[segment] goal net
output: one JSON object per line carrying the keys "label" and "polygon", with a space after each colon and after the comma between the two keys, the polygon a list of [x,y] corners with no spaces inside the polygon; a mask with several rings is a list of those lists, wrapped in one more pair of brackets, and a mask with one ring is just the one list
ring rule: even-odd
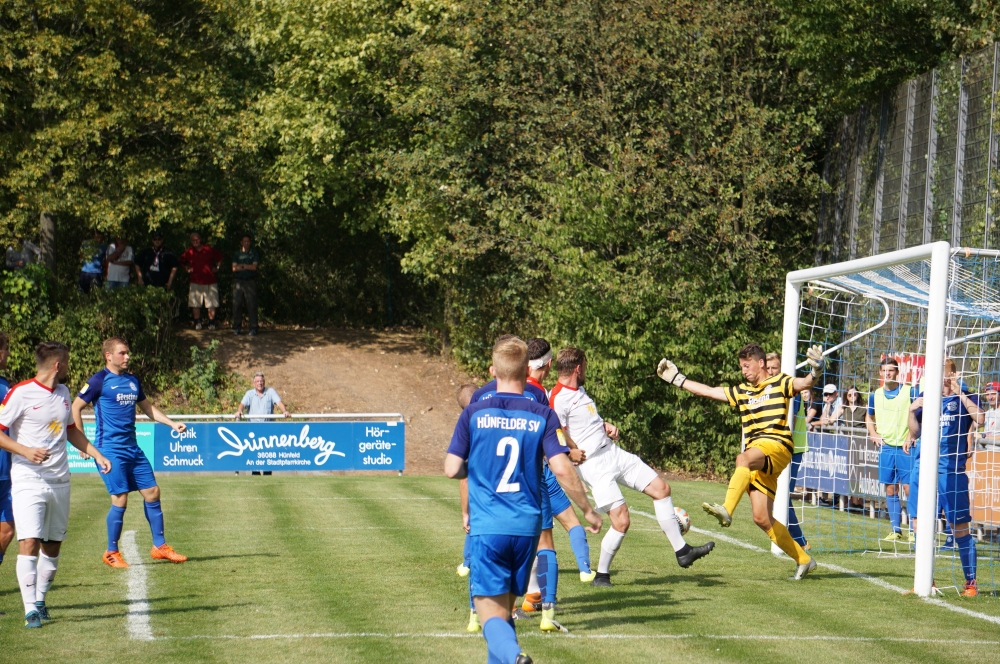
{"label": "goal net", "polygon": [[[923,596],[931,592],[932,578],[940,590],[965,587],[968,558],[965,567],[947,518],[963,522],[962,510],[967,504],[978,557],[977,577],[980,594],[996,594],[1000,548],[1000,434],[992,421],[999,413],[993,383],[1000,383],[1000,251],[952,249],[944,241],[872,257],[790,273],[787,280],[782,370],[802,374],[807,347],[821,344],[826,355],[825,375],[810,395],[801,395],[791,407],[799,462],[788,469],[775,502],[775,517],[791,525],[798,522],[812,552],[853,553],[895,558],[914,572],[914,588]],[[875,402],[875,420],[889,430],[891,415],[877,416],[885,407],[886,384],[879,371],[890,357],[898,367],[898,396],[908,400],[923,394],[924,404],[919,471],[901,478],[917,451],[882,450],[865,423],[870,401]],[[941,444],[940,428],[962,414],[960,400],[941,395],[945,360],[952,359],[960,386],[987,412],[984,425],[972,424],[969,436],[950,436]],[[895,496],[887,496],[885,480],[893,474]],[[919,505],[913,502],[910,487],[919,481]],[[911,524],[918,515],[919,526],[914,537]]]}

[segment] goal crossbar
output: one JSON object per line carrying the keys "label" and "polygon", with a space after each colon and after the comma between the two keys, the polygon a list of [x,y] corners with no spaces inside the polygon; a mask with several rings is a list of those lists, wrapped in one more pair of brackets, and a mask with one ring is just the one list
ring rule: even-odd
{"label": "goal crossbar", "polygon": [[[799,318],[802,286],[810,282],[826,281],[865,295],[873,295],[917,306],[927,311],[924,407],[922,423],[920,480],[921,486],[936,487],[940,444],[940,421],[942,397],[943,366],[945,355],[947,310],[949,305],[949,275],[952,251],[948,242],[937,242],[864,258],[790,272],[786,279],[782,350],[782,372],[794,376],[798,349]],[[934,565],[934,527],[922,527],[917,531],[914,591],[925,598],[932,592]],[[982,294],[963,293],[950,304],[961,313],[1000,322],[1000,307]],[[773,513],[775,519],[784,524],[788,523],[790,469],[786,468],[779,478]],[[934,523],[937,502],[936,491],[921,491],[918,499],[917,516],[924,525]],[[926,260],[930,267],[927,279],[912,272],[905,265]],[[789,427],[794,426],[791,407],[788,414]]]}

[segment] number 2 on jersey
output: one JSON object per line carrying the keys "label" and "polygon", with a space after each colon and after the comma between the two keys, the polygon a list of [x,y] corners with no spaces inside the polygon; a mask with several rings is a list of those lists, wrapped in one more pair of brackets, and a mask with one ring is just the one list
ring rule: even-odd
{"label": "number 2 on jersey", "polygon": [[511,447],[511,454],[499,484],[496,489],[496,493],[511,493],[520,491],[520,484],[517,482],[509,482],[515,471],[519,455],[519,443],[517,439],[508,436],[503,438],[498,442],[497,451],[497,456],[505,456],[507,447]]}

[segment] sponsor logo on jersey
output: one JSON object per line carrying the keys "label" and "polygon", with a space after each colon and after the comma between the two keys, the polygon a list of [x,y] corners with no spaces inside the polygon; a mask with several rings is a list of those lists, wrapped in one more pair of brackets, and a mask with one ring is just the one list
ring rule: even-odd
{"label": "sponsor logo on jersey", "polygon": [[129,388],[134,391],[135,391],[138,389],[135,383],[131,381],[129,383]]}

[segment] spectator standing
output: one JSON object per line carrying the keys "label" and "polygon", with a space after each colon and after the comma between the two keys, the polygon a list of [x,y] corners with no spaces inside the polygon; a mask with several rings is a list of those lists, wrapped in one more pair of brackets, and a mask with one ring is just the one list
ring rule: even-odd
{"label": "spectator standing", "polygon": [[[272,388],[266,387],[264,373],[256,372],[253,378],[253,388],[246,392],[235,414],[235,419],[241,419],[245,408],[247,416],[260,415],[269,415],[273,413],[276,406],[281,411],[287,419],[291,414],[282,402],[277,392]],[[249,422],[260,422],[267,421],[266,419],[249,417]]]}
{"label": "spectator standing", "polygon": [[134,251],[127,243],[123,237],[119,236],[115,240],[107,249],[107,275],[104,288],[109,289],[124,287],[129,284],[134,257]]}
{"label": "spectator standing", "polygon": [[232,324],[236,335],[241,334],[243,309],[246,308],[249,321],[249,336],[256,337],[258,324],[257,313],[257,301],[256,278],[259,262],[258,252],[252,246],[252,239],[248,234],[241,237],[241,248],[233,255],[232,268],[234,273],[233,296],[233,315]]}
{"label": "spectator standing", "polygon": [[201,310],[203,306],[207,309],[209,321],[207,329],[216,330],[215,319],[216,311],[219,306],[219,293],[216,275],[223,259],[221,252],[203,243],[200,234],[196,232],[190,235],[191,244],[179,260],[186,268],[190,276],[190,284],[188,304],[191,309],[197,331],[202,329]]}
{"label": "spectator standing", "polygon": [[1000,400],[1000,382],[989,382],[985,389],[984,396],[988,406],[985,416],[985,422],[982,431],[978,433],[978,444],[988,449],[1000,451],[1000,408],[998,404]]}
{"label": "spectator standing", "polygon": [[26,240],[22,243],[23,249],[19,251],[11,247],[7,247],[5,255],[5,262],[7,269],[14,270],[22,269],[29,264],[36,263],[41,261],[41,249],[32,242]]}
{"label": "spectator standing", "polygon": [[860,394],[856,388],[852,386],[845,393],[843,398],[842,415],[842,422],[845,427],[854,428],[864,428],[866,425],[866,409],[862,401]]}
{"label": "spectator standing", "polygon": [[[893,357],[886,357],[880,367],[880,374],[884,385],[870,395],[866,417],[866,425],[870,438],[879,449],[879,482],[885,486],[887,508],[893,531],[884,540],[893,542],[903,540],[901,529],[901,505],[899,493],[900,488],[908,496],[912,464],[912,458],[904,444],[909,441],[908,417],[912,397],[911,390],[898,382],[898,363]],[[912,529],[907,538],[907,542],[916,542]]]}
{"label": "spectator standing", "polygon": [[92,238],[84,241],[81,245],[80,254],[82,265],[78,280],[78,290],[88,294],[95,285],[100,288],[103,283],[104,262],[107,252],[107,246],[105,242],[103,232],[95,231]]}
{"label": "spectator standing", "polygon": [[[792,411],[795,415],[793,438],[794,449],[789,469],[789,502],[787,520],[787,529],[794,540],[805,550],[809,551],[810,547],[801,529],[795,510],[791,494],[794,493],[801,464],[804,454],[808,449],[807,435],[804,420],[809,409],[811,398],[811,390],[805,389],[793,398]],[[765,367],[769,377],[774,377],[781,373],[781,354],[772,352],[767,354]],[[802,408],[802,397],[807,398],[806,407]]]}
{"label": "spectator standing", "polygon": [[145,285],[163,288],[170,291],[179,266],[179,262],[176,256],[170,249],[165,247],[162,234],[158,232],[152,235],[152,246],[139,252],[135,260],[135,269],[139,285]]}
{"label": "spectator standing", "polygon": [[842,402],[839,395],[837,386],[831,383],[824,386],[823,393],[823,402],[820,410],[818,424],[821,431],[828,432],[833,431],[841,417],[843,412]]}

